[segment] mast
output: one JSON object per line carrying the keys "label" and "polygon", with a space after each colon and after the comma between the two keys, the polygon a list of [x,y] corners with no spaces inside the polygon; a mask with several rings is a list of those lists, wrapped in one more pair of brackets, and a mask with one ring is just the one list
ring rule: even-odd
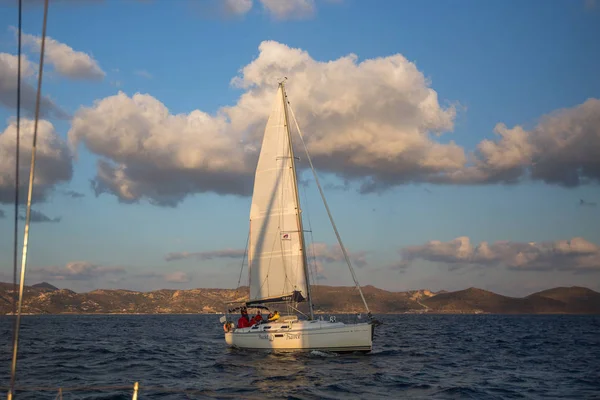
{"label": "mast", "polygon": [[308,266],[306,253],[304,233],[302,221],[297,179],[296,167],[291,135],[290,132],[287,107],[287,96],[285,90],[284,81],[278,83],[282,90],[282,99],[284,108],[285,122],[285,130],[288,138],[291,163],[293,174],[293,185],[297,208],[297,222],[299,233],[300,243],[302,254],[303,264],[303,268],[305,276],[307,295],[307,302],[309,306],[310,320],[314,319],[313,305],[311,291]]}

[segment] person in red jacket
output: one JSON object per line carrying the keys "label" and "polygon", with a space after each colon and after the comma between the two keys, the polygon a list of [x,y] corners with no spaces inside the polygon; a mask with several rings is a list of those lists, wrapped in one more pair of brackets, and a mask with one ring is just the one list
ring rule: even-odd
{"label": "person in red jacket", "polygon": [[246,328],[251,326],[247,311],[244,307],[241,311],[241,316],[238,320],[237,328]]}
{"label": "person in red jacket", "polygon": [[252,318],[251,323],[251,325],[260,324],[263,320],[260,309],[258,310],[256,315]]}

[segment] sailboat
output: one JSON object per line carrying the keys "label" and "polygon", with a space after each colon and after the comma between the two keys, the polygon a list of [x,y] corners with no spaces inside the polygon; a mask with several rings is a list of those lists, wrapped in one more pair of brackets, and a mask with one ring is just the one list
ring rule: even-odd
{"label": "sailboat", "polygon": [[[371,352],[375,325],[380,324],[372,317],[332,217],[299,127],[287,98],[284,81],[279,82],[276,96],[266,126],[256,170],[250,214],[248,246],[249,299],[237,307],[232,308],[219,320],[223,324],[225,340],[228,346],[246,349],[264,349],[292,351]],[[298,185],[293,144],[289,122],[290,112],[293,119],[333,227],[357,287],[368,313],[368,321],[357,320],[353,323],[339,322],[333,315],[328,319],[315,317],[301,210],[298,192]],[[240,313],[248,319],[247,309],[277,310],[283,308],[287,310],[281,315],[275,313],[275,319],[265,319],[249,326],[236,323]],[[308,313],[300,312],[300,303],[308,303]]]}

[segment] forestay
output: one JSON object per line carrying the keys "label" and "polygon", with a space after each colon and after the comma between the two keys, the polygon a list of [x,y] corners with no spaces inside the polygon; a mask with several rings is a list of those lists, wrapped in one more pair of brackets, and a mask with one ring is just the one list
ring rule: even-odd
{"label": "forestay", "polygon": [[293,166],[288,129],[286,125],[286,114],[283,91],[280,85],[264,134],[263,141],[256,171],[250,216],[249,264],[250,268],[250,301],[274,299],[290,295],[297,290],[305,299],[307,293],[302,246],[303,241],[300,232],[298,215],[299,207],[297,203],[295,173]]}

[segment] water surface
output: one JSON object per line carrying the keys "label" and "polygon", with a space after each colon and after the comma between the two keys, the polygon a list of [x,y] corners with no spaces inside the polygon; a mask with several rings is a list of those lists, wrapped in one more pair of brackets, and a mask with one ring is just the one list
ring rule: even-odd
{"label": "water surface", "polygon": [[[17,386],[80,388],[88,386],[132,386],[136,380],[140,383],[140,399],[273,398],[302,399],[348,399],[352,398],[385,399],[600,399],[600,316],[408,315],[391,315],[377,316],[385,323],[377,329],[373,353],[338,355],[319,352],[291,354],[276,354],[227,349],[217,315],[99,315],[95,316],[23,316],[22,323]],[[11,317],[0,317],[0,386],[8,386],[11,351],[12,321]],[[64,392],[63,399],[131,399],[131,389]],[[25,391],[17,393],[16,399],[55,399],[57,392]]]}

